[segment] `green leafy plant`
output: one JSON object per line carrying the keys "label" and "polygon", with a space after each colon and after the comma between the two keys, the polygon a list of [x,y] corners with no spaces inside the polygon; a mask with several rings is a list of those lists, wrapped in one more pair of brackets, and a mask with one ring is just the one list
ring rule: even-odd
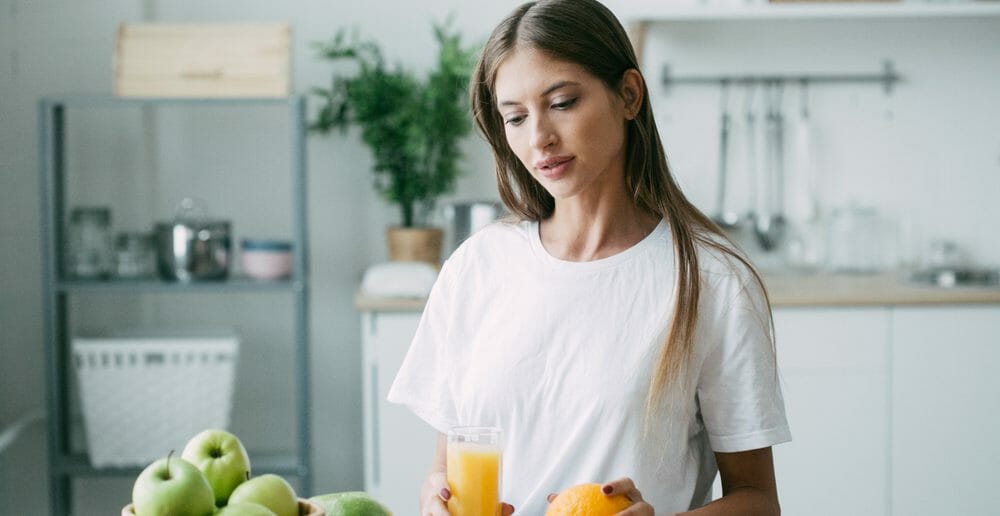
{"label": "green leafy plant", "polygon": [[362,140],[370,147],[374,158],[374,187],[385,199],[400,206],[403,227],[423,226],[439,196],[452,190],[459,173],[456,162],[461,156],[458,143],[472,128],[467,106],[467,86],[477,49],[463,47],[458,33],[450,29],[450,23],[434,24],[434,33],[439,46],[437,66],[422,80],[400,65],[388,67],[378,44],[371,41],[360,41],[356,33],[348,40],[344,30],[340,30],[330,42],[317,45],[322,57],[334,61],[352,61],[357,64],[355,74],[348,76],[335,73],[329,88],[314,88],[313,92],[322,99],[321,109],[309,128],[324,134],[337,127],[344,132],[351,124],[360,127]]}

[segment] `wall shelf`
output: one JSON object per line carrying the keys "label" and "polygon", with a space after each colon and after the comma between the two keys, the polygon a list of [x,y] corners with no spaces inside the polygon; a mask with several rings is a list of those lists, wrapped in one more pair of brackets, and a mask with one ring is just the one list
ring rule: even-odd
{"label": "wall shelf", "polygon": [[123,97],[111,95],[67,95],[63,96],[44,97],[40,101],[69,108],[122,108],[148,106],[193,105],[235,106],[240,107],[251,105],[270,105],[275,106],[295,104],[300,101],[298,96],[284,97],[245,97],[241,98],[203,97]]}
{"label": "wall shelf", "polygon": [[237,277],[224,281],[178,282],[171,282],[151,279],[147,280],[120,280],[108,281],[86,280],[70,280],[57,282],[56,289],[62,292],[99,292],[122,293],[174,292],[178,293],[189,292],[221,293],[230,292],[269,291],[297,291],[303,288],[301,280],[260,281],[242,277]]}
{"label": "wall shelf", "polygon": [[850,19],[860,20],[871,19],[923,19],[1000,17],[1000,2],[974,1],[972,2],[932,3],[901,2],[863,3],[779,3],[734,7],[695,6],[680,8],[665,7],[661,9],[653,5],[641,9],[634,13],[633,20],[643,23],[711,21],[741,21],[745,20],[766,21],[790,20],[794,21]]}

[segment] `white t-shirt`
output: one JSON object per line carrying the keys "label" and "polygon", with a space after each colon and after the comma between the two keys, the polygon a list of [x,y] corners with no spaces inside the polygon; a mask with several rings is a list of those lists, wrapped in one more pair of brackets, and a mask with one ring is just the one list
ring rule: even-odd
{"label": "white t-shirt", "polygon": [[547,495],[577,484],[630,477],[658,514],[685,511],[708,503],[717,467],[713,453],[752,450],[791,440],[769,337],[768,308],[748,269],[716,251],[703,250],[698,254],[702,278],[698,325],[691,364],[690,395],[679,401],[684,408],[666,414],[684,421],[657,421],[644,437],[643,414],[650,375],[661,348],[674,301],[675,260],[670,230],[664,221],[635,246],[608,258],[585,262],[567,262],[550,256],[540,242],[537,222],[496,223],[475,233],[446,261],[433,288],[412,344],[388,395],[389,401],[403,404],[441,433],[454,426],[488,425],[502,428],[504,435],[502,497],[522,515],[544,515]]}

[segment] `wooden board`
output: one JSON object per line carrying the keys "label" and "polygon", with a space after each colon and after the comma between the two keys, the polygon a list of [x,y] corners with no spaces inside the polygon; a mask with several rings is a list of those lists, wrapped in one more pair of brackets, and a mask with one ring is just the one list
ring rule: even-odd
{"label": "wooden board", "polygon": [[114,61],[114,93],[121,96],[160,97],[280,97],[290,95],[291,26],[286,23],[174,24],[154,23],[123,23],[119,28]]}

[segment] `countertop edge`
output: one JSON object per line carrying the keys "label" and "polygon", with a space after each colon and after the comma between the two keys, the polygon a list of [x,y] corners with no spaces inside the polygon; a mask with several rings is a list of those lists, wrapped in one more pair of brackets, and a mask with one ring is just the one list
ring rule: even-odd
{"label": "countertop edge", "polygon": [[[1000,304],[1000,288],[990,287],[939,287],[918,285],[900,280],[897,274],[887,273],[864,275],[830,274],[765,274],[764,279],[773,308],[826,307],[836,308],[886,306],[912,306]],[[426,300],[422,298],[391,298],[370,296],[358,290],[354,299],[356,308],[364,312],[422,311]]]}

